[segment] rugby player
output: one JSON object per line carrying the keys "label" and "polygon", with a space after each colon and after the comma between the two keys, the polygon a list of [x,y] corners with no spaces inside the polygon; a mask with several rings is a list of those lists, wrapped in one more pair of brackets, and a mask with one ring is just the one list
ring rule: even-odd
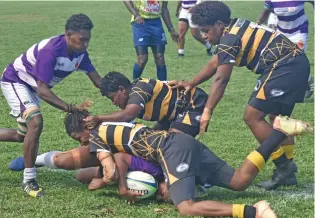
{"label": "rugby player", "polygon": [[184,93],[184,89],[173,89],[166,83],[158,80],[150,79],[136,79],[131,83],[127,77],[120,73],[116,72],[110,72],[102,79],[101,86],[101,94],[109,99],[122,110],[111,114],[90,116],[86,119],[87,126],[92,129],[102,122],[128,122],[138,118],[149,121],[157,121],[154,129],[177,131],[180,131],[186,133],[195,137],[199,133],[200,117],[204,108],[208,96],[202,89],[198,88],[191,89],[185,96]]}
{"label": "rugby player", "polygon": [[[202,37],[196,25],[192,23],[191,19],[191,15],[189,11],[197,2],[197,0],[179,0],[176,8],[176,12],[175,16],[179,18],[178,23],[178,32],[179,36],[178,41],[178,56],[183,58],[184,54],[185,35],[187,31],[189,27],[190,28],[192,36],[199,42],[205,46],[206,48],[207,55],[211,56],[212,55],[211,48],[212,47],[210,43],[203,38]],[[179,12],[180,8],[182,10]]]}
{"label": "rugby player", "polygon": [[40,111],[40,98],[56,108],[66,112],[71,112],[77,109],[70,104],[66,103],[53,93],[50,89],[76,70],[84,71],[96,87],[100,87],[101,78],[90,61],[87,49],[91,36],[92,22],[89,17],[83,14],[73,14],[67,21],[65,27],[65,34],[52,37],[41,41],[33,46],[7,66],[3,73],[1,80],[1,86],[2,92],[8,103],[11,109],[11,115],[17,119],[18,125],[18,129],[0,129],[0,141],[19,142],[23,142],[24,156],[25,163],[24,176],[22,184],[23,190],[29,195],[35,197],[39,197],[43,196],[43,191],[36,181],[36,169],[34,165],[39,144],[39,140],[43,126],[43,118]]}
{"label": "rugby player", "polygon": [[[87,111],[76,111],[67,115],[66,122],[66,129],[68,134],[83,145],[88,145],[91,153],[100,161],[104,169],[104,179],[105,183],[111,183],[118,180],[120,194],[127,197],[129,201],[134,201],[137,194],[132,192],[127,192],[126,179],[127,170],[121,170],[116,165],[112,158],[111,154],[122,152],[134,155],[150,162],[157,163],[161,166],[169,188],[169,195],[181,215],[200,216],[231,216],[239,218],[252,218],[256,217],[265,218],[274,218],[276,216],[265,201],[259,202],[253,206],[238,204],[228,204],[212,201],[207,201],[195,202],[195,188],[196,181],[201,184],[207,182],[222,187],[238,191],[245,190],[251,183],[264,166],[270,155],[277,147],[280,143],[282,139],[271,137],[265,140],[257,150],[250,153],[244,161],[240,168],[234,169],[213,153],[206,146],[187,134],[176,132],[170,132],[157,130],[153,130],[141,124],[136,124],[120,122],[105,122],[96,128],[91,130],[85,129],[84,117],[88,116]],[[307,132],[313,132],[312,127],[308,124],[301,121],[292,119],[285,117],[277,116],[273,125],[273,132],[289,135],[295,135]]]}
{"label": "rugby player", "polygon": [[[287,185],[290,180],[296,181],[296,174],[297,168],[294,162],[288,158],[292,157],[293,149],[293,139],[288,137],[284,134],[272,131],[272,125],[265,120],[266,115],[270,114],[274,117],[277,115],[290,116],[297,102],[303,102],[308,79],[310,71],[310,64],[304,52],[295,44],[282,34],[269,28],[250,21],[237,18],[232,20],[230,17],[230,9],[222,2],[218,1],[212,2],[199,3],[191,10],[193,23],[197,24],[202,31],[206,33],[210,43],[217,46],[216,54],[200,72],[190,82],[170,82],[170,84],[178,84],[173,87],[178,89],[178,86],[184,86],[187,91],[214,76],[207,103],[201,118],[201,125],[200,129],[201,135],[206,129],[210,119],[215,108],[223,96],[234,66],[242,67],[245,66],[250,70],[260,75],[256,85],[245,109],[244,116],[244,120],[258,141],[262,143],[269,137],[279,140],[283,146],[271,154],[271,158],[277,167],[271,181],[266,183],[263,187],[267,189],[274,189],[282,185]],[[285,172],[289,169],[294,169],[290,175]],[[284,148],[288,155],[285,154]]]}
{"label": "rugby player", "polygon": [[164,59],[165,47],[167,43],[166,37],[164,31],[161,20],[161,15],[167,27],[173,41],[178,42],[178,33],[174,29],[170,19],[169,11],[167,7],[168,1],[148,0],[139,0],[131,1],[125,0],[124,2],[127,8],[132,15],[131,24],[132,24],[133,40],[137,56],[137,63],[134,64],[133,69],[133,79],[140,78],[143,71],[148,60],[148,47],[151,47],[155,62],[156,66],[156,70],[157,78],[162,81],[167,81],[167,70]]}
{"label": "rugby player", "polygon": [[[292,41],[298,45],[298,47],[306,52],[307,48],[308,32],[308,27],[309,23],[305,11],[305,2],[309,2],[314,6],[314,0],[308,1],[291,1],[269,0],[265,0],[264,9],[258,20],[259,25],[260,24],[265,22],[268,16],[272,16],[275,17],[274,20],[277,20],[276,25],[278,31]],[[308,81],[308,87],[305,93],[305,98],[310,98],[313,93],[314,86],[312,78],[310,74]]]}

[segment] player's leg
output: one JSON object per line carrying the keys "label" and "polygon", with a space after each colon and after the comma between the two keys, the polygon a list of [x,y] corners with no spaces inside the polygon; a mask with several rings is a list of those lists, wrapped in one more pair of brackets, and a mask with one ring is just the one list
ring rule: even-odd
{"label": "player's leg", "polygon": [[[265,117],[266,114],[285,115],[290,116],[293,110],[295,103],[303,101],[305,89],[307,82],[307,78],[309,75],[309,64],[308,60],[304,54],[300,54],[300,55],[281,61],[272,68],[269,73],[266,73],[259,77],[257,84],[250,100],[244,114],[244,119],[258,141],[262,144],[270,134],[273,131],[271,125],[266,122]],[[283,181],[285,181],[281,175],[286,170],[289,165],[296,171],[296,166],[286,156],[282,147],[278,147],[280,148],[274,152],[271,157],[276,165],[277,169],[272,183],[264,187],[267,189],[275,188],[282,184]],[[296,175],[288,175],[287,180]],[[289,141],[285,141],[280,144],[284,145]]]}
{"label": "player's leg", "polygon": [[167,69],[165,63],[164,55],[165,51],[165,45],[163,44],[159,45],[155,45],[151,46],[156,66],[156,72],[158,80],[165,81],[167,80]]}
{"label": "player's leg", "polygon": [[151,39],[150,44],[154,58],[156,66],[156,72],[158,80],[165,81],[167,80],[167,69],[165,63],[164,55],[165,51],[165,46],[167,42],[164,30],[162,24],[161,19],[151,19],[149,28],[151,32]]}
{"label": "player's leg", "polygon": [[199,30],[197,29],[199,28],[192,28],[191,26],[191,33],[194,38],[199,42],[204,45],[206,49],[207,55],[211,56],[212,54],[212,50],[211,52],[212,45],[208,42],[210,41],[205,40],[201,35]]}
{"label": "player's leg", "polygon": [[[35,160],[37,155],[37,151],[39,146],[39,139],[42,131],[43,125],[43,118],[40,112],[39,105],[39,98],[31,91],[25,85],[16,83],[1,82],[1,88],[4,95],[11,109],[11,114],[19,118],[17,119],[19,127],[15,132],[12,130],[2,130],[1,140],[14,141],[15,138],[18,141],[24,140],[23,148],[25,167],[24,172],[23,181],[22,185],[25,192],[31,196],[36,197],[41,197],[43,193],[42,189],[38,185],[36,181],[36,175]],[[11,138],[7,136],[8,137],[3,137],[3,133],[7,133],[12,134]]]}
{"label": "player's leg", "polygon": [[179,57],[183,57],[184,55],[184,49],[185,39],[185,35],[188,29],[189,25],[188,26],[188,21],[187,17],[188,11],[186,9],[182,9],[179,16],[178,25],[178,33],[179,35],[177,47],[178,47],[178,55]]}
{"label": "player's leg", "polygon": [[150,33],[147,28],[147,24],[146,23],[142,24],[136,24],[134,21],[132,25],[133,37],[133,41],[136,52],[137,58],[137,63],[134,64],[133,69],[133,79],[140,78],[146,64],[148,60],[148,46],[150,42]]}
{"label": "player's leg", "polygon": [[148,60],[148,46],[139,46],[135,47],[135,48],[137,56],[137,63],[134,64],[133,69],[133,79],[135,79],[140,78]]}

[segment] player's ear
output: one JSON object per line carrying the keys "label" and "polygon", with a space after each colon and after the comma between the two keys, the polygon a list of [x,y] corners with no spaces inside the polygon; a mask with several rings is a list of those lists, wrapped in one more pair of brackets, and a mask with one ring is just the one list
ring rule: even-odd
{"label": "player's ear", "polygon": [[119,90],[123,93],[125,94],[126,90],[125,87],[121,86],[119,86]]}
{"label": "player's ear", "polygon": [[219,20],[215,22],[217,23],[216,24],[220,27],[225,27],[225,23],[220,20]]}

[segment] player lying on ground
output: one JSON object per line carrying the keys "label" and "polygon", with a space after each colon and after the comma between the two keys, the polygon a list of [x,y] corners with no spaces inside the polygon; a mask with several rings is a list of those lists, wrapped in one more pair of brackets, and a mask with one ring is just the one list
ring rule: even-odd
{"label": "player lying on ground", "polygon": [[[198,4],[191,9],[193,23],[197,24],[202,31],[205,32],[211,44],[217,45],[216,54],[200,72],[190,82],[178,82],[179,85],[185,87],[187,91],[214,76],[207,103],[201,118],[201,122],[200,133],[204,133],[215,108],[223,96],[234,66],[240,67],[245,66],[252,71],[260,75],[251,97],[249,100],[244,113],[244,120],[258,141],[262,144],[269,136],[279,141],[282,146],[271,154],[271,158],[277,166],[272,180],[261,184],[265,189],[274,189],[281,185],[289,185],[297,184],[296,174],[297,168],[295,164],[292,160],[293,156],[293,148],[294,141],[292,137],[288,138],[283,133],[274,133],[272,129],[272,123],[275,115],[290,116],[296,103],[304,101],[304,95],[310,71],[310,64],[304,52],[282,34],[269,28],[247,20],[238,19],[230,19],[230,9],[222,1],[209,1]],[[269,114],[272,118],[271,125],[264,119]],[[294,169],[289,176],[286,171],[289,168]]]}
{"label": "player lying on ground", "polygon": [[65,34],[46,39],[34,45],[30,48],[13,62],[7,66],[3,73],[1,80],[1,86],[2,92],[8,103],[11,109],[11,115],[17,118],[18,125],[18,129],[0,129],[0,141],[23,142],[23,146],[25,163],[24,176],[22,185],[25,192],[31,196],[36,197],[41,197],[44,193],[36,181],[36,169],[34,165],[39,145],[39,140],[43,126],[43,118],[40,111],[40,98],[61,111],[71,112],[77,108],[63,101],[50,90],[75,70],[80,70],[84,71],[96,87],[100,87],[101,78],[90,61],[87,50],[88,45],[91,38],[92,21],[85,14],[73,14],[67,21],[65,27]]}
{"label": "player lying on ground", "polygon": [[[89,146],[81,146],[79,147],[65,152],[57,151],[51,151],[37,156],[35,163],[36,167],[41,167],[45,166],[54,169],[60,169],[71,170],[80,169],[76,175],[76,179],[82,183],[88,184],[88,190],[95,190],[104,187],[106,184],[103,179],[104,175],[108,174],[94,154],[91,154]],[[122,170],[135,171],[140,171],[145,172],[155,177],[159,184],[157,198],[159,200],[163,199],[168,201],[168,193],[166,184],[164,181],[162,170],[157,164],[148,162],[136,156],[125,153],[117,153],[113,155],[117,167]],[[24,169],[24,157],[19,157],[11,161],[9,168],[14,171],[19,171]]]}
{"label": "player lying on ground", "polygon": [[[73,138],[82,144],[89,145],[91,157],[97,157],[104,168],[104,182],[109,183],[118,179],[120,194],[126,197],[132,202],[139,193],[128,192],[126,185],[126,170],[119,170],[111,157],[111,153],[125,152],[142,158],[148,161],[160,164],[168,184],[170,198],[177,207],[181,215],[204,216],[232,216],[240,218],[251,218],[255,217],[266,218],[277,217],[264,200],[252,206],[237,204],[228,204],[212,201],[207,201],[195,202],[195,188],[196,181],[201,184],[207,182],[222,187],[238,191],[245,190],[251,183],[264,166],[270,155],[277,147],[280,142],[277,138],[269,137],[257,150],[250,153],[244,161],[240,168],[234,169],[213,153],[206,146],[187,134],[175,132],[170,132],[153,130],[141,124],[135,124],[119,122],[105,122],[96,128],[91,130],[84,129],[84,118],[88,115],[87,112],[78,111],[67,115],[66,122],[66,129],[68,134]],[[294,135],[313,131],[310,125],[297,120],[277,116],[273,125],[273,132]],[[286,173],[293,173],[289,171]]]}
{"label": "player lying on ground", "polygon": [[199,133],[200,117],[204,108],[208,96],[202,89],[198,88],[192,89],[184,95],[184,89],[173,89],[166,83],[158,80],[150,79],[139,79],[135,80],[131,83],[127,77],[120,73],[116,72],[110,72],[102,79],[101,86],[101,94],[111,100],[113,104],[122,109],[122,110],[111,114],[103,115],[89,116],[86,120],[88,128],[94,128],[102,122],[128,122],[138,118],[150,121],[158,121],[154,128],[155,129],[163,130],[180,131],[186,133],[195,137]]}

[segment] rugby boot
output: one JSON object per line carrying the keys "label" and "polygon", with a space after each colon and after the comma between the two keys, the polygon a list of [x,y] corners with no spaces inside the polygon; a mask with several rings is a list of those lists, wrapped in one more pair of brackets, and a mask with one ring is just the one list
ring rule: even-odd
{"label": "rugby boot", "polygon": [[23,190],[29,195],[33,197],[42,197],[44,194],[43,190],[39,186],[35,179],[28,181],[22,184]]}
{"label": "rugby boot", "polygon": [[272,190],[277,188],[281,186],[290,186],[297,185],[297,180],[296,176],[297,168],[296,164],[292,161],[289,161],[288,163],[281,165],[277,168],[274,171],[274,173],[271,180],[263,181],[257,184],[258,186],[263,188],[267,190]]}

